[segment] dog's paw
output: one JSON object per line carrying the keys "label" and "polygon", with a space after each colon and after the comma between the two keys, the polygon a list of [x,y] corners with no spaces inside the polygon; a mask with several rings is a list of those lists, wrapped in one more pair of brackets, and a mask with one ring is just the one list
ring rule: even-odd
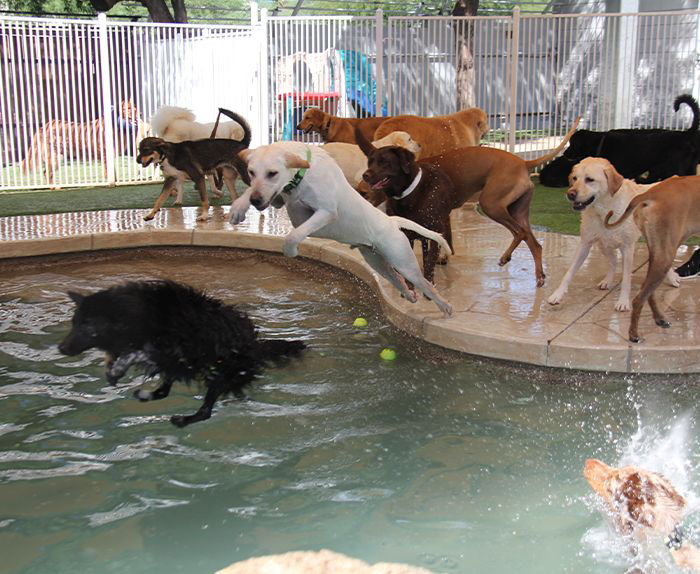
{"label": "dog's paw", "polygon": [[153,400],[153,392],[142,389],[137,389],[139,390],[134,391],[133,396],[140,401],[145,402]]}
{"label": "dog's paw", "polygon": [[236,225],[241,223],[245,220],[245,216],[250,204],[246,202],[241,200],[241,198],[237,198],[232,204],[229,213],[229,221],[231,225]]}
{"label": "dog's paw", "polygon": [[183,428],[189,424],[188,417],[183,415],[173,415],[170,419],[171,423],[179,428]]}
{"label": "dog's paw", "polygon": [[547,300],[547,302],[551,305],[558,305],[562,300],[564,296],[564,293],[559,291],[555,291]]}
{"label": "dog's paw", "polygon": [[211,190],[212,195],[216,198],[220,198],[223,197],[223,191],[215,188]]}
{"label": "dog's paw", "polygon": [[666,277],[667,282],[673,287],[678,288],[681,284],[681,280],[679,275],[673,270],[669,270]]}
{"label": "dog's paw", "polygon": [[196,221],[205,222],[209,220],[209,215],[208,211],[199,215],[196,219]]}
{"label": "dog's paw", "polygon": [[613,283],[612,279],[609,282],[607,278],[604,278],[598,285],[598,289],[603,290],[608,290],[612,287]]}
{"label": "dog's paw", "polygon": [[143,217],[144,221],[150,221],[154,219],[154,214],[150,213]]}
{"label": "dog's paw", "polygon": [[621,312],[625,312],[630,311],[631,307],[630,303],[629,298],[619,298],[615,306],[615,310]]}
{"label": "dog's paw", "polygon": [[296,257],[298,254],[298,242],[286,240],[283,246],[283,254],[288,257]]}

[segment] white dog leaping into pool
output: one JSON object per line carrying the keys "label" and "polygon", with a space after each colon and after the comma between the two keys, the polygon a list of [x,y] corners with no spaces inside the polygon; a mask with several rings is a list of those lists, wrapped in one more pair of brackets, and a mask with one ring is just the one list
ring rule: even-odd
{"label": "white dog leaping into pool", "polygon": [[452,307],[422,275],[417,260],[406,236],[400,229],[409,229],[439,243],[450,254],[449,246],[442,236],[404,218],[388,216],[360,196],[347,182],[336,162],[323,150],[297,142],[280,142],[239,153],[248,166],[252,186],[231,205],[230,220],[233,225],[242,222],[250,205],[261,211],[272,205],[279,207],[285,205],[294,230],[287,235],[283,250],[286,256],[293,257],[298,254],[298,245],[309,236],[332,239],[358,248],[366,261],[376,272],[387,279],[411,302],[417,302],[417,293],[406,284],[407,280],[438,306],[445,316],[452,315]]}

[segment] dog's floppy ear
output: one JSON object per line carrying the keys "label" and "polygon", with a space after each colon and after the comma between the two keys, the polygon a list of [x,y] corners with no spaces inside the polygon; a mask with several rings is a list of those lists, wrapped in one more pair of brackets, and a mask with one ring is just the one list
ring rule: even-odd
{"label": "dog's floppy ear", "polygon": [[309,168],[310,166],[309,162],[302,158],[290,152],[285,152],[284,155],[285,162],[285,166],[290,169],[294,169]]}
{"label": "dog's floppy ear", "polygon": [[72,291],[68,291],[67,294],[76,305],[80,305],[80,303],[84,300],[85,296],[79,293]]}
{"label": "dog's floppy ear", "polygon": [[411,168],[415,161],[415,155],[411,151],[398,146],[393,148],[398,156],[401,168],[404,173],[409,174],[411,173]]}
{"label": "dog's floppy ear", "polygon": [[357,125],[355,128],[355,139],[358,145],[365,156],[369,157],[377,148],[370,142],[369,142]]}
{"label": "dog's floppy ear", "polygon": [[251,150],[246,148],[246,149],[241,150],[238,154],[238,155],[246,164],[247,165],[249,161],[249,157],[251,152]]}
{"label": "dog's floppy ear", "polygon": [[624,178],[619,174],[612,164],[608,164],[604,169],[609,191],[612,196],[619,190],[623,183]]}

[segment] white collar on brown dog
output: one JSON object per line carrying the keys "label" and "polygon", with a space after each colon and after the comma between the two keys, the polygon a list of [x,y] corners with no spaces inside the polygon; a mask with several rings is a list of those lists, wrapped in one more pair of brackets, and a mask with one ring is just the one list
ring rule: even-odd
{"label": "white collar on brown dog", "polygon": [[422,170],[420,169],[412,182],[406,190],[404,190],[400,196],[395,199],[399,200],[408,196],[418,185],[420,181],[422,174]]}

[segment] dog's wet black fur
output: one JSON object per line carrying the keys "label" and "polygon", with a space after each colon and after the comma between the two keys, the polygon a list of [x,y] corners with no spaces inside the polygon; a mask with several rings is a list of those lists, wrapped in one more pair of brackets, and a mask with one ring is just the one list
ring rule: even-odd
{"label": "dog's wet black fur", "polygon": [[165,280],[128,282],[86,296],[70,291],[69,295],[76,304],[71,331],[59,345],[59,352],[68,355],[76,355],[90,348],[97,348],[107,353],[106,377],[113,386],[132,365],[140,365],[149,376],[161,375],[161,385],[154,391],[138,390],[134,395],[142,401],[166,398],[174,381],[179,380],[189,383],[200,380],[206,387],[204,402],[198,411],[192,415],[171,417],[172,423],[179,427],[210,418],[213,406],[221,395],[231,394],[242,398],[244,388],[261,372],[266,362],[300,353],[307,346],[300,340],[259,340],[254,324],[244,312],[233,306],[225,304],[191,287]]}
{"label": "dog's wet black fur", "polygon": [[572,137],[567,148],[562,155],[543,168],[539,175],[541,184],[552,187],[567,187],[568,177],[574,165],[586,157],[601,157],[609,160],[623,177],[635,180],[639,183],[653,183],[675,175],[695,175],[700,156],[700,109],[696,101],[692,96],[686,94],[676,97],[673,109],[677,111],[682,103],[687,104],[693,112],[693,120],[690,127],[686,130],[648,129],[616,129],[604,132],[585,130],[579,130]]}

